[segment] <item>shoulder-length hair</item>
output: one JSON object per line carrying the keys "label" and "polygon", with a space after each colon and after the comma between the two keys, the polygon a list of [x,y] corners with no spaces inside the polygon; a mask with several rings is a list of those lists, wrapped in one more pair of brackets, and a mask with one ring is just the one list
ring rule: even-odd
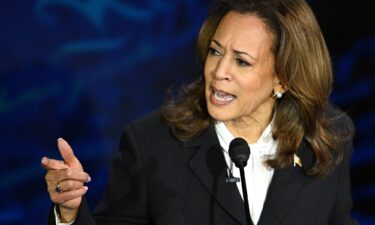
{"label": "shoulder-length hair", "polygon": [[[333,81],[332,74],[332,68],[329,55],[321,30],[311,9],[304,0],[220,0],[215,2],[201,28],[198,39],[198,45],[200,61],[204,64],[208,51],[209,44],[222,18],[230,11],[258,16],[275,37],[272,48],[275,59],[275,71],[282,84],[287,87],[287,91],[282,98],[277,100],[274,108],[273,129],[273,137],[278,140],[278,149],[275,157],[267,161],[268,165],[275,169],[285,168],[290,165],[293,160],[293,156],[297,151],[303,140],[310,144],[315,156],[315,164],[306,170],[306,174],[313,176],[322,176],[327,175],[342,157],[340,150],[346,138],[351,138],[353,130],[350,123],[337,126],[338,121],[344,121],[339,118],[344,115],[336,110],[333,114],[329,102],[329,98]],[[180,96],[169,101],[161,110],[161,115],[164,120],[171,125],[172,132],[180,141],[187,141],[201,134],[214,121],[207,112],[204,88],[204,79],[202,77],[189,85],[182,88]],[[339,129],[348,131],[346,132],[338,132]]]}

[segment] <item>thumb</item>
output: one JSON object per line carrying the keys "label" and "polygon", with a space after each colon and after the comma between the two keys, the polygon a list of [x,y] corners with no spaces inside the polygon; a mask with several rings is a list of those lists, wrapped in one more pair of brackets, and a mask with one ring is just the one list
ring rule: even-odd
{"label": "thumb", "polygon": [[68,142],[63,139],[64,138],[59,138],[57,141],[58,148],[63,159],[66,164],[70,167],[81,169],[83,169],[81,164],[74,154],[72,149],[68,143]]}

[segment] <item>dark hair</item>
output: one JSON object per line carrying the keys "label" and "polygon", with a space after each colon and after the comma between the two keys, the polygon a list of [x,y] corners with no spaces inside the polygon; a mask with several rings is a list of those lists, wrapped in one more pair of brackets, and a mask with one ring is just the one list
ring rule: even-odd
{"label": "dark hair", "polygon": [[[332,68],[328,51],[319,26],[313,13],[307,3],[303,0],[220,0],[214,2],[208,15],[201,28],[198,39],[199,54],[201,63],[204,64],[207,55],[209,44],[221,20],[230,10],[243,14],[255,15],[261,19],[274,36],[274,42],[272,48],[275,59],[275,70],[281,82],[288,90],[281,99],[277,100],[274,108],[273,131],[274,138],[278,140],[278,149],[275,157],[267,161],[268,165],[276,169],[287,167],[293,160],[293,156],[304,139],[312,147],[315,157],[315,164],[305,172],[309,175],[320,176],[328,174],[341,157],[333,157],[340,154],[341,146],[344,141],[352,137],[353,129],[352,124],[346,122],[347,127],[340,127],[341,131],[334,129],[338,123],[342,123],[344,114],[330,108],[329,99],[333,80],[332,75]],[[162,108],[161,115],[164,120],[171,125],[172,132],[180,141],[187,141],[201,134],[213,121],[207,111],[204,91],[205,87],[203,77],[187,86],[182,88],[180,97],[170,101]],[[339,154],[334,154],[336,150]]]}

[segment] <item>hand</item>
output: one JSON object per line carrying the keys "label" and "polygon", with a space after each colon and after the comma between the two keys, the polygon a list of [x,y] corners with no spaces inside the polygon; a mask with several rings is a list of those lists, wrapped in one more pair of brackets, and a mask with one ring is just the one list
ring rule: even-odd
{"label": "hand", "polygon": [[52,159],[45,157],[42,158],[42,164],[47,171],[45,178],[47,183],[47,187],[51,200],[59,206],[60,214],[60,219],[64,222],[70,222],[75,219],[79,207],[81,203],[82,197],[87,191],[87,186],[84,186],[84,182],[88,182],[91,180],[88,174],[82,170],[83,168],[80,162],[75,156],[72,149],[64,139],[60,138],[58,140],[58,148],[63,160],[63,161]]}

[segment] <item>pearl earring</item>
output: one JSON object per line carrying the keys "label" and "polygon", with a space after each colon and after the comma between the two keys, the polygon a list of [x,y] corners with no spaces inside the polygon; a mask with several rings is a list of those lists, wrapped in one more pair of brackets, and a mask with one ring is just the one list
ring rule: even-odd
{"label": "pearl earring", "polygon": [[279,92],[278,92],[275,93],[276,98],[280,99],[281,97],[282,99],[283,93]]}

